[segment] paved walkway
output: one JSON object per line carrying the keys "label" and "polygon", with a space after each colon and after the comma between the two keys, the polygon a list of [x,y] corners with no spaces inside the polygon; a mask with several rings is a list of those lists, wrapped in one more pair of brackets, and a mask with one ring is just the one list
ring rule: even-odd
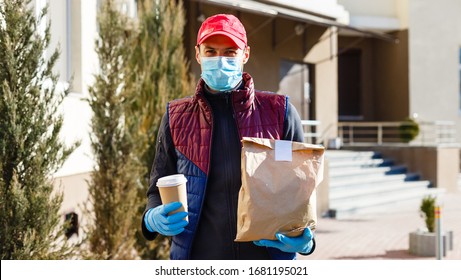
{"label": "paved walkway", "polygon": [[[425,226],[424,221],[419,215],[419,202],[406,202],[392,207],[388,213],[380,213],[354,216],[343,220],[327,218],[319,218],[316,234],[317,248],[311,256],[299,256],[298,259],[325,260],[384,259],[411,259],[415,260],[424,259],[435,259],[435,257],[421,257],[412,255],[408,252],[409,246],[409,233]],[[461,260],[461,187],[457,193],[447,193],[437,199],[441,207],[442,230],[453,230],[454,240],[453,249],[442,259]]]}

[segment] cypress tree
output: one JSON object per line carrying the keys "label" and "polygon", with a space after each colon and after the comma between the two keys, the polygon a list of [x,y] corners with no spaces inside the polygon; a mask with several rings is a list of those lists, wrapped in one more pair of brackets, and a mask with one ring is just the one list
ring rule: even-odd
{"label": "cypress tree", "polygon": [[[142,201],[138,214],[140,220],[145,209],[147,188],[149,183],[149,175],[155,154],[156,139],[158,130],[162,117],[165,112],[167,102],[176,98],[193,94],[194,86],[194,79],[189,73],[189,63],[186,59],[183,42],[183,33],[186,20],[182,1],[172,0],[159,1],[153,0],[139,0],[138,5],[138,12],[139,16],[138,31],[132,43],[132,52],[129,66],[131,75],[127,78],[127,86],[131,92],[128,110],[137,132],[136,137],[137,153],[142,162],[144,169],[140,175],[142,179],[143,187],[139,189],[138,195]],[[148,242],[143,238],[138,225],[137,237],[138,241],[138,250],[145,259],[164,259],[169,257],[169,239],[159,236],[156,240]]]}
{"label": "cypress tree", "polygon": [[2,259],[59,259],[72,257],[73,250],[64,237],[64,224],[59,213],[62,201],[62,193],[53,191],[53,175],[62,165],[75,146],[65,147],[59,136],[63,121],[58,109],[68,90],[57,90],[59,76],[53,73],[53,67],[59,56],[59,49],[49,51],[50,37],[50,22],[43,31],[39,27],[47,12],[47,8],[43,9],[36,19],[29,0],[5,0],[0,2],[0,213],[0,255]]}
{"label": "cypress tree", "polygon": [[134,247],[136,229],[139,225],[137,192],[139,168],[135,155],[133,154],[134,146],[130,128],[125,120],[129,117],[125,113],[127,93],[125,84],[126,72],[126,61],[129,54],[127,44],[129,40],[130,28],[128,19],[118,11],[114,0],[106,0],[98,13],[99,37],[96,42],[96,50],[99,60],[100,68],[93,85],[89,89],[89,103],[93,113],[91,124],[92,128],[91,143],[96,163],[96,167],[92,174],[89,184],[90,202],[92,206],[93,222],[88,234],[91,254],[90,258],[109,259],[132,259],[137,257],[136,251]]}

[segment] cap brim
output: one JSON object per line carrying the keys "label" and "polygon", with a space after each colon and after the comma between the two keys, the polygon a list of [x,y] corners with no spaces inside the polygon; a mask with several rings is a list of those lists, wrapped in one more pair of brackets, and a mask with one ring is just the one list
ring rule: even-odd
{"label": "cap brim", "polygon": [[202,37],[200,41],[199,40],[198,45],[202,44],[206,39],[215,35],[223,35],[231,39],[239,49],[244,49],[246,46],[245,41],[244,43],[241,39],[234,35],[224,31],[217,31],[206,35],[207,36]]}

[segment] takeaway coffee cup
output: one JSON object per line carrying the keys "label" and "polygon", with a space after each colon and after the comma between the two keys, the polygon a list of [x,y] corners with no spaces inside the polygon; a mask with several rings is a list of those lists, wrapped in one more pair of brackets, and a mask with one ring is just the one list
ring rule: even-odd
{"label": "takeaway coffee cup", "polygon": [[186,186],[187,178],[182,174],[176,174],[168,176],[159,178],[157,182],[157,186],[159,190],[161,198],[163,204],[166,204],[172,202],[178,201],[182,203],[183,207],[177,210],[172,212],[173,213],[184,211],[187,212],[188,207],[187,202],[187,195]]}

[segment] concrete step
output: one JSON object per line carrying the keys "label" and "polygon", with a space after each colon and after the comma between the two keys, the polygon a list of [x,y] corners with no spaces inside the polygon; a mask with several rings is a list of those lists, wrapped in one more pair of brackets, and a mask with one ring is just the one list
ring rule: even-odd
{"label": "concrete step", "polygon": [[409,192],[413,191],[418,192],[426,190],[429,187],[430,183],[429,181],[416,181],[408,182],[402,181],[404,182],[396,182],[384,184],[384,183],[377,184],[361,185],[350,187],[336,188],[334,191],[330,192],[329,199],[330,197],[330,203],[334,204],[343,202],[347,203],[358,200],[373,198],[378,198],[385,195],[399,195],[403,192]]}
{"label": "concrete step", "polygon": [[413,181],[419,179],[418,175],[404,174],[387,175],[385,174],[378,174],[374,176],[352,176],[349,178],[346,177],[342,178],[330,178],[330,190],[334,191],[338,188],[349,187],[354,187],[364,185],[368,186],[369,185],[376,185],[394,183],[398,183],[408,181]]}
{"label": "concrete step", "polygon": [[384,175],[389,174],[387,175],[396,174],[403,174],[407,172],[407,168],[402,165],[397,166],[363,167],[348,167],[333,169],[329,171],[329,177],[333,179],[341,177],[343,178],[346,177],[350,178],[355,176]]}
{"label": "concrete step", "polygon": [[348,168],[343,168],[333,169],[329,171],[329,175],[331,179],[348,177],[350,178],[354,176],[376,175],[385,175],[386,171],[390,171],[391,167],[368,167],[370,168],[363,167],[365,168],[359,167],[346,167]]}
{"label": "concrete step", "polygon": [[329,164],[330,171],[332,169],[348,167],[378,167],[391,166],[394,164],[393,160],[388,159],[376,158],[378,159],[370,158],[361,158],[359,159],[345,160],[331,161]]}
{"label": "concrete step", "polygon": [[381,157],[379,153],[372,151],[361,151],[341,150],[326,150],[325,153],[325,157],[329,159],[337,161],[338,160],[349,160],[353,159],[372,158],[377,158]]}
{"label": "concrete step", "polygon": [[338,199],[334,199],[330,201],[330,208],[339,211],[344,211],[352,209],[359,209],[364,208],[371,207],[375,205],[381,205],[391,203],[397,203],[398,201],[405,200],[413,198],[417,198],[419,199],[429,194],[437,194],[442,190],[435,188],[429,188],[418,187],[414,188],[410,188],[405,191],[401,190],[393,192],[381,193],[369,194],[360,196],[353,199],[349,198]]}
{"label": "concrete step", "polygon": [[445,193],[445,189],[435,188],[427,188],[420,191],[404,192],[397,194],[381,197],[377,200],[371,199],[364,201],[353,203],[332,205],[331,211],[336,219],[348,219],[357,217],[358,215],[362,217],[372,214],[387,213],[393,213],[397,211],[396,209],[401,209],[401,204],[409,204],[413,205],[412,210],[417,211],[423,197],[427,195],[441,196]]}
{"label": "concrete step", "polygon": [[336,217],[343,217],[371,212],[381,209],[387,211],[394,204],[405,201],[421,200],[426,194],[438,194],[443,190],[430,188],[431,184],[429,181],[421,180],[420,175],[416,173],[408,173],[408,168],[404,165],[396,165],[392,159],[385,159],[378,153],[371,151],[349,151],[345,150],[333,151],[326,151],[326,157],[329,161],[329,177],[330,187],[329,191],[330,209],[334,212]]}

